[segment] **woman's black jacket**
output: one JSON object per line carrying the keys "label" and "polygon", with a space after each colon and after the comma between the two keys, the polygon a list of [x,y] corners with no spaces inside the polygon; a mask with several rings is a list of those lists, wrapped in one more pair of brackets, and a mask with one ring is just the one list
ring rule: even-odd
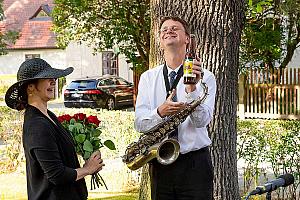
{"label": "woman's black jacket", "polygon": [[87,199],[87,190],[84,178],[83,179],[76,181],[77,173],[75,169],[80,167],[80,165],[75,150],[73,141],[70,133],[66,131],[52,112],[48,111],[48,114],[55,123],[55,124],[38,109],[29,105],[26,109],[24,118],[23,133],[23,144],[25,153],[26,161],[27,189],[29,200],[80,200]]}

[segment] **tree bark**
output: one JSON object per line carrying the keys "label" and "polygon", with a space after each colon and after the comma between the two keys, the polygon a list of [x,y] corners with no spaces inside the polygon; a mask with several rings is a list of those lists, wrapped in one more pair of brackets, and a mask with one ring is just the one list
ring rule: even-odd
{"label": "tree bark", "polygon": [[[243,22],[244,10],[244,0],[184,0],[151,0],[151,32],[150,67],[162,62],[162,53],[159,48],[158,30],[160,16],[171,15],[178,16],[184,19],[190,24],[191,32],[195,34],[199,50],[199,56],[203,64],[203,67],[208,69],[216,75],[217,84],[216,101],[213,119],[209,127],[209,130],[212,141],[211,153],[214,167],[214,200],[235,200],[240,199],[239,195],[237,165],[236,146],[236,139],[237,133],[236,126],[236,122],[238,95],[238,58],[240,41]],[[148,200],[150,195],[148,194]]]}
{"label": "tree bark", "polygon": [[149,171],[148,173],[149,169],[148,163],[147,165],[145,165],[142,169],[141,180],[139,192],[139,200],[150,200],[151,198],[151,191],[150,180]]}

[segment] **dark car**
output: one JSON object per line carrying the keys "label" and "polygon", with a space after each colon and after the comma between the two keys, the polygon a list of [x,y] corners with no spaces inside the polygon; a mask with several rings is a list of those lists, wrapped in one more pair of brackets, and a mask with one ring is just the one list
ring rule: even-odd
{"label": "dark car", "polygon": [[126,105],[133,105],[133,84],[120,77],[114,76],[101,76],[103,77],[86,79],[76,80],[73,81],[69,84],[64,92],[64,103],[65,107],[78,107],[101,108],[106,108],[110,110]]}

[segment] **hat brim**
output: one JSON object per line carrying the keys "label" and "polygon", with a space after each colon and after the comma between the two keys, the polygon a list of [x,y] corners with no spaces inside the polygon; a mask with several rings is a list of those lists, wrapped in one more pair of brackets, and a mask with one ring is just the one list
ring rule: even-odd
{"label": "hat brim", "polygon": [[23,84],[28,82],[32,80],[39,79],[50,79],[54,78],[55,79],[63,77],[68,75],[72,73],[74,69],[73,67],[67,67],[69,68],[62,70],[64,69],[49,68],[42,71],[35,76],[36,77],[26,79],[21,81],[16,82],[16,83],[9,87],[5,95],[5,101],[8,107],[12,108],[13,109],[19,110],[21,100],[20,98],[22,94],[21,93],[21,88]]}

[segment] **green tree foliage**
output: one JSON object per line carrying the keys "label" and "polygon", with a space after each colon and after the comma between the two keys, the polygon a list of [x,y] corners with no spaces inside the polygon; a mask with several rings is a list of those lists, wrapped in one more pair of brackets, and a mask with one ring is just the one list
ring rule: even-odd
{"label": "green tree foliage", "polygon": [[274,68],[275,65],[281,68],[285,68],[292,58],[295,50],[300,41],[300,2],[292,0],[248,0],[248,3],[246,13],[246,19],[242,37],[240,60],[243,67],[246,63],[250,63],[255,66],[259,63],[263,67],[267,67]]}
{"label": "green tree foliage", "polygon": [[[13,44],[19,36],[19,33],[15,31],[10,30],[3,32],[1,29],[0,36],[0,55],[4,55],[8,53],[7,48],[7,46]],[[3,0],[0,0],[0,19],[1,21],[4,20]]]}
{"label": "green tree foliage", "polygon": [[53,11],[52,15],[54,22],[54,30],[57,34],[58,43],[60,47],[65,47],[72,41],[83,42],[93,48],[97,53],[107,49],[114,49],[115,52],[122,53],[133,63],[134,68],[138,73],[148,69],[149,63],[148,65],[150,46],[150,35],[149,31],[150,27],[150,15],[149,0],[104,0],[100,1],[96,0],[55,0],[56,5]]}

